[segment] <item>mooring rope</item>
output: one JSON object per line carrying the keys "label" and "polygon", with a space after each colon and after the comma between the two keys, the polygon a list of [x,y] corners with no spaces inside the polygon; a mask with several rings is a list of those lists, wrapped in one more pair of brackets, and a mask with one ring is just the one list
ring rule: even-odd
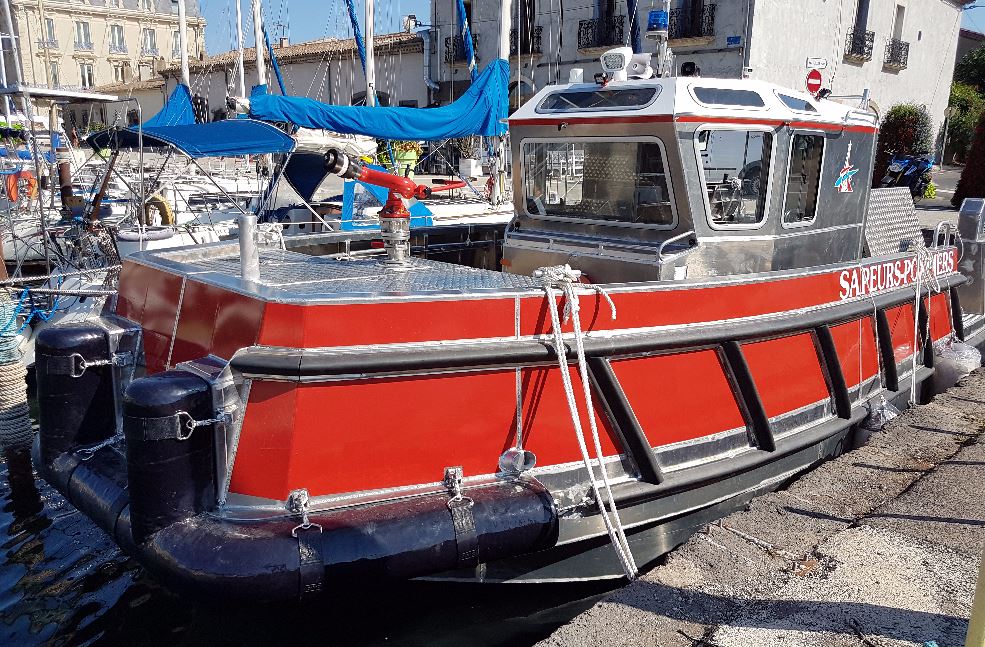
{"label": "mooring rope", "polygon": [[7,322],[0,331],[0,443],[10,446],[25,444],[32,439],[33,430],[27,398],[26,367],[20,360],[17,316],[18,302],[5,293],[0,299],[0,321]]}
{"label": "mooring rope", "polygon": [[[601,517],[626,577],[630,580],[637,578],[638,570],[619,515],[606,468],[596,421],[584,349],[579,300],[575,287],[581,277],[581,272],[565,265],[539,268],[532,276],[540,280],[545,293],[552,324],[553,340],[568,406],[577,441]],[[585,440],[570,372],[562,329],[562,319],[558,311],[557,294],[563,295],[565,299],[563,322],[571,319],[575,343],[578,367],[590,429],[608,505],[602,496]],[[610,304],[612,320],[616,318],[615,304],[606,292],[599,286],[582,283],[582,287],[594,290]]]}

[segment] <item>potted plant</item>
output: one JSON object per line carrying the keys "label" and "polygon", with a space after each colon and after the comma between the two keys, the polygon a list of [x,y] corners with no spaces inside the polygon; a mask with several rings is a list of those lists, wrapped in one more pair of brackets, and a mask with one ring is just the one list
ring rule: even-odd
{"label": "potted plant", "polygon": [[454,144],[460,153],[459,170],[460,174],[466,177],[475,177],[482,174],[481,163],[479,159],[480,155],[480,145],[481,139],[477,136],[469,136],[461,138],[455,140]]}
{"label": "potted plant", "polygon": [[413,178],[415,168],[423,150],[419,142],[415,141],[381,141],[378,145],[378,158],[382,164],[396,174]]}

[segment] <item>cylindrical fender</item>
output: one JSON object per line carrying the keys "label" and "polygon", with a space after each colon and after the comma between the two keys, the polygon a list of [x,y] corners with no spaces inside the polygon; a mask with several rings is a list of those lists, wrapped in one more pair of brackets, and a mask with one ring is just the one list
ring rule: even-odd
{"label": "cylindrical fender", "polygon": [[212,508],[215,502],[214,424],[195,425],[214,418],[211,387],[203,378],[181,370],[173,370],[136,380],[127,388],[123,405],[123,426],[126,439],[128,481],[130,496],[130,510],[133,538],[139,544],[162,528]]}

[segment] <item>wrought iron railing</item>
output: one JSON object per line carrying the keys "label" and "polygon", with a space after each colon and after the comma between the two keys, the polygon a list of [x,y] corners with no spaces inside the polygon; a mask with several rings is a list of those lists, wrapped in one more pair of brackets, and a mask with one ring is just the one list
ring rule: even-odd
{"label": "wrought iron railing", "polygon": [[37,43],[39,49],[58,49],[58,39],[49,39],[38,39]]}
{"label": "wrought iron railing", "polygon": [[141,56],[151,56],[156,57],[159,55],[159,51],[158,47],[154,46],[145,46],[141,48]]}
{"label": "wrought iron railing", "polygon": [[[446,64],[466,63],[466,57],[465,42],[462,36],[445,37],[445,46],[444,59]],[[476,34],[472,34],[473,50],[477,52],[478,48],[478,38]],[[476,53],[476,61],[480,57]]]}
{"label": "wrought iron railing", "polygon": [[578,34],[578,49],[589,49],[602,47],[624,45],[625,26],[626,16],[622,15],[617,15],[579,21]]}
{"label": "wrought iron railing", "polygon": [[83,41],[75,41],[74,46],[75,51],[93,51],[93,43],[90,41],[81,42]]}
{"label": "wrought iron railing", "polygon": [[108,48],[110,54],[124,54],[128,53],[128,49],[126,44],[118,43],[110,43]]}
{"label": "wrought iron railing", "polygon": [[697,8],[692,2],[687,2],[681,7],[673,9],[669,12],[669,19],[668,26],[670,39],[709,37],[715,35],[715,22],[716,4],[706,4]]}
{"label": "wrought iron railing", "polygon": [[524,30],[523,35],[523,43],[519,42],[519,34],[517,29],[511,29],[510,34],[510,55],[517,55],[518,51],[521,54],[542,54],[542,35],[543,29],[540,25],[528,30]]}
{"label": "wrought iron railing", "polygon": [[871,60],[873,55],[875,32],[871,31],[857,30],[849,30],[846,39],[844,58],[851,61],[862,62]]}
{"label": "wrought iron railing", "polygon": [[905,69],[908,64],[909,43],[898,39],[890,39],[887,45],[884,60],[884,66],[888,68],[899,70]]}

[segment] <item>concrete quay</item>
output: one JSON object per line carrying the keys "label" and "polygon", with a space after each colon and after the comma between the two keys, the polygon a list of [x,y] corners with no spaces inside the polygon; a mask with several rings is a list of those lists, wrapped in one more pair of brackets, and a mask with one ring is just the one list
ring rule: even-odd
{"label": "concrete quay", "polygon": [[910,408],[862,446],[805,474],[785,489],[756,498],[745,509],[701,530],[638,580],[608,596],[539,643],[543,646],[798,647],[886,647],[907,645],[961,647],[964,643],[985,533],[985,369],[980,369],[928,404]]}

